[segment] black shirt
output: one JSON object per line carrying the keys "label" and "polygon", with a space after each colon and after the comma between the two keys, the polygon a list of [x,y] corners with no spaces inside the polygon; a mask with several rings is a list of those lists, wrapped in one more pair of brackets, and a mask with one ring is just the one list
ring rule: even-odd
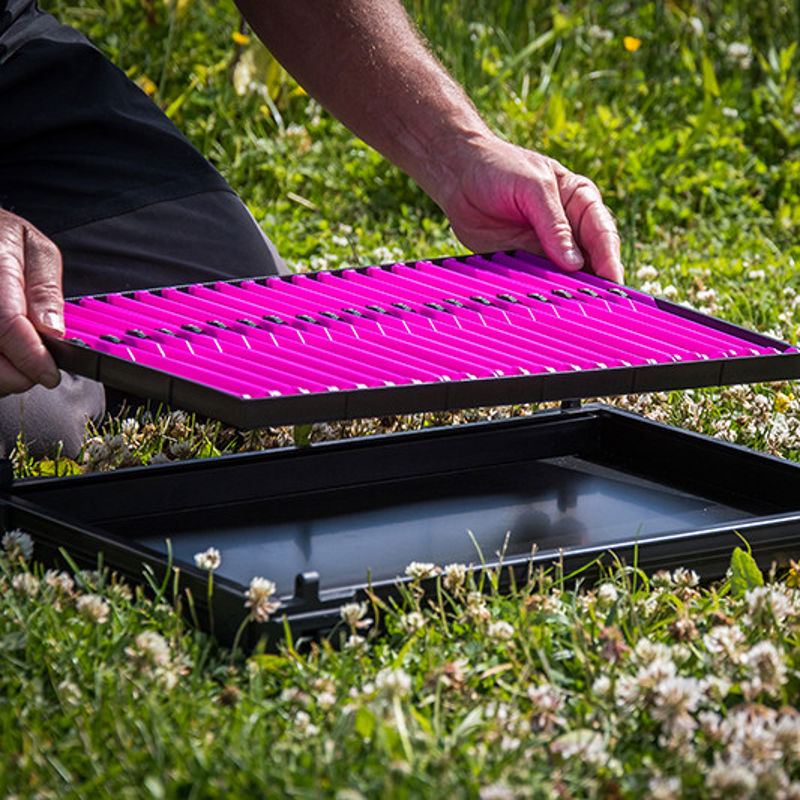
{"label": "black shirt", "polygon": [[0,0],[0,206],[22,216],[49,235],[153,203],[213,190],[230,190],[222,177],[180,133],[152,101],[78,32],[38,9],[35,0]]}

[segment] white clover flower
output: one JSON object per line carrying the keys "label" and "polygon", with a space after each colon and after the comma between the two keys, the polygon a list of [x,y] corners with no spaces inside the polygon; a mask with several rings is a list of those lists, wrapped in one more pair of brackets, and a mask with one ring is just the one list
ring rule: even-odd
{"label": "white clover flower", "polygon": [[406,567],[405,572],[406,575],[414,580],[420,580],[434,576],[438,570],[435,564],[428,562],[419,562],[413,561]]}
{"label": "white clover flower", "polygon": [[391,262],[395,260],[394,252],[386,246],[377,246],[372,252],[371,257],[379,264]]}
{"label": "white clover flower", "polygon": [[757,781],[756,775],[745,765],[729,763],[720,760],[709,771],[706,778],[706,785],[711,791],[713,797],[751,797],[756,789]]}
{"label": "white clover flower", "polygon": [[482,787],[479,791],[479,800],[516,800],[516,794],[511,788],[504,784],[497,783]]}
{"label": "white clover flower", "polygon": [[131,602],[133,598],[133,593],[129,585],[123,582],[113,582],[106,590],[108,598],[112,601],[118,603],[127,602]]}
{"label": "white clover flower", "polygon": [[79,596],[76,602],[76,608],[79,614],[89,621],[97,624],[101,624],[107,621],[110,608],[109,604],[99,595],[95,594],[86,594]]}
{"label": "white clover flower", "polygon": [[312,724],[310,715],[305,711],[301,710],[296,712],[293,720],[296,730],[302,735],[310,737],[316,735],[318,732],[318,727]]}
{"label": "white clover flower", "polygon": [[623,709],[630,710],[634,709],[638,706],[640,694],[640,688],[637,682],[633,676],[624,673],[617,678],[614,687],[614,702]]}
{"label": "white clover flower", "polygon": [[706,696],[716,701],[721,701],[728,695],[733,685],[732,681],[725,677],[716,675],[709,675],[702,679],[703,686],[703,690]]}
{"label": "white clover flower", "polygon": [[679,567],[672,572],[672,581],[675,586],[680,587],[689,587],[689,588],[697,586],[699,582],[699,575],[693,570],[689,570],[683,567]]}
{"label": "white clover flower", "polygon": [[796,763],[800,757],[800,717],[795,714],[782,714],[779,719],[774,731],[775,739],[782,751],[784,759],[790,763]]}
{"label": "white clover flower", "polygon": [[789,598],[777,585],[755,587],[747,591],[744,598],[748,609],[745,619],[746,624],[756,624],[762,620],[774,617],[775,622],[781,624],[792,611],[792,604]]}
{"label": "white clover flower", "polygon": [[550,744],[551,753],[558,755],[565,761],[574,759],[582,761],[589,766],[598,767],[608,762],[608,755],[605,749],[602,734],[586,729],[578,729],[562,735]]}
{"label": "white clover flower", "polygon": [[219,549],[210,546],[206,551],[196,553],[193,557],[195,563],[198,568],[205,571],[213,571],[219,568],[221,564],[221,555]]}
{"label": "white clover flower", "polygon": [[27,561],[32,557],[34,544],[32,537],[27,533],[19,529],[14,529],[4,534],[2,541],[3,547],[10,559],[15,561],[20,559]]}
{"label": "white clover flower", "polygon": [[259,622],[266,622],[269,618],[280,606],[280,602],[271,600],[277,589],[276,584],[271,580],[261,577],[253,577],[245,594],[246,599],[245,607],[250,609],[252,617]]}
{"label": "white clover flower", "polygon": [[734,663],[738,663],[746,637],[740,628],[736,625],[719,625],[713,627],[703,638],[704,646],[709,653],[716,655],[721,654]]}
{"label": "white clover flower", "polygon": [[476,622],[484,622],[491,617],[491,613],[485,603],[484,598],[480,593],[475,592],[468,595],[466,609],[466,615]]}
{"label": "white clover flower", "polygon": [[18,592],[27,596],[32,597],[37,594],[39,587],[39,580],[32,574],[27,572],[23,572],[13,576],[12,581],[12,587]]}
{"label": "white clover flower", "polygon": [[658,281],[646,281],[641,284],[641,291],[651,295],[654,295],[658,296],[663,294],[663,289],[662,284]]}
{"label": "white clover flower", "polygon": [[674,661],[670,658],[657,658],[646,666],[639,669],[635,677],[638,684],[641,688],[649,691],[655,688],[663,681],[673,677],[677,674],[677,667]]}
{"label": "white clover flower", "polygon": [[518,749],[521,743],[521,739],[512,736],[504,735],[500,741],[500,750],[504,752],[510,752]]}
{"label": "white clover flower", "polygon": [[331,239],[333,244],[339,247],[346,247],[349,245],[349,241],[346,237],[338,235],[334,235]]}
{"label": "white clover flower", "polygon": [[692,16],[688,18],[688,22],[695,36],[702,37],[704,33],[704,29],[703,22],[696,16]]}
{"label": "white clover flower", "polygon": [[562,710],[565,703],[565,696],[562,690],[558,687],[548,683],[529,686],[527,689],[527,695],[532,704],[534,710],[550,712],[554,713]]}
{"label": "white clover flower", "polygon": [[634,655],[637,661],[642,664],[647,665],[661,659],[670,660],[672,653],[671,648],[667,645],[660,642],[656,642],[646,637],[642,637],[637,642],[634,648]]}
{"label": "white clover flower", "polygon": [[74,582],[70,575],[62,571],[50,569],[45,572],[44,578],[45,584],[54,590],[57,594],[70,594],[74,587]]}
{"label": "white clover flower", "polygon": [[382,693],[388,696],[393,696],[402,697],[410,693],[411,687],[411,678],[405,671],[400,668],[385,668],[376,675],[375,683],[378,690]]}
{"label": "white clover flower", "polygon": [[285,704],[294,705],[305,707],[309,707],[311,703],[311,698],[307,693],[297,687],[290,687],[283,690],[280,695],[281,702]]}
{"label": "white clover flower", "polygon": [[655,719],[663,723],[669,724],[695,710],[703,695],[703,685],[701,681],[695,678],[679,676],[675,675],[665,678],[654,686],[653,693],[653,707],[652,714]]}
{"label": "white clover flower", "polygon": [[673,661],[680,666],[688,662],[691,658],[693,654],[691,649],[684,644],[679,644],[671,646],[670,650]]}
{"label": "white clover flower", "polygon": [[748,69],[752,62],[752,53],[750,47],[746,43],[738,42],[733,42],[728,45],[727,50],[728,58],[742,69]]}
{"label": "white clover flower", "polygon": [[722,115],[728,118],[733,119],[738,118],[739,114],[738,110],[734,108],[725,106],[721,110]]}
{"label": "white clover flower", "polygon": [[646,281],[653,281],[658,278],[659,272],[653,265],[645,265],[637,269],[636,276],[639,280]]}
{"label": "white clover flower", "polygon": [[592,692],[598,697],[605,699],[610,697],[612,689],[612,683],[610,679],[607,675],[603,674],[596,678],[592,685]]}
{"label": "white clover flower", "polygon": [[134,418],[127,418],[121,422],[121,431],[123,436],[129,441],[139,432],[140,426],[138,421]]}
{"label": "white clover flower", "polygon": [[166,667],[170,661],[170,648],[163,636],[154,631],[144,631],[136,636],[134,640],[134,647],[126,648],[125,652],[138,667]]}
{"label": "white clover flower", "polygon": [[721,738],[721,733],[722,717],[716,712],[708,710],[703,710],[698,713],[697,718],[701,729],[705,736],[714,741],[719,741]]}
{"label": "white clover flower", "polygon": [[597,601],[602,606],[610,606],[617,602],[619,594],[613,583],[605,582],[597,588]]}
{"label": "white clover flower", "polygon": [[357,634],[351,634],[347,639],[344,645],[345,649],[358,649],[364,644],[366,640],[364,637]]}
{"label": "white clover flower", "polygon": [[505,621],[501,620],[497,620],[490,623],[487,629],[487,634],[489,638],[495,641],[502,642],[508,641],[512,639],[514,635],[514,629],[512,625]]}
{"label": "white clover flower", "polygon": [[328,710],[334,706],[336,702],[336,695],[330,691],[323,691],[316,695],[316,702],[319,707],[324,710]]}
{"label": "white clover flower", "polygon": [[670,572],[666,570],[660,570],[652,576],[651,581],[653,587],[664,589],[671,587],[672,583],[672,580]]}
{"label": "white clover flower", "polygon": [[586,30],[589,37],[603,43],[607,43],[613,39],[614,34],[611,30],[602,28],[594,23]]}
{"label": "white clover flower", "polygon": [[716,291],[712,288],[702,290],[698,291],[696,295],[697,301],[704,304],[713,305],[716,301],[717,298]]}
{"label": "white clover flower", "polygon": [[748,699],[752,699],[762,692],[772,696],[778,696],[787,678],[786,665],[782,656],[770,641],[761,641],[743,654],[742,663],[752,676],[750,680],[742,682],[741,686],[744,694]]}
{"label": "white clover flower", "polygon": [[673,284],[669,284],[663,288],[663,296],[667,299],[672,301],[676,300],[679,296],[679,290]]}
{"label": "white clover flower", "polygon": [[650,779],[648,786],[648,797],[652,800],[678,800],[681,796],[681,782],[680,778],[673,776],[668,777],[662,776],[657,776]]}
{"label": "white clover flower", "polygon": [[185,460],[191,457],[193,450],[192,442],[188,440],[179,440],[171,443],[168,448],[169,453],[172,458],[179,460]]}
{"label": "white clover flower", "polygon": [[403,632],[409,635],[412,635],[422,628],[426,624],[426,620],[423,614],[418,611],[413,611],[401,616],[398,621],[398,625]]}
{"label": "white clover flower", "polygon": [[368,609],[366,603],[348,603],[340,607],[339,611],[341,618],[346,625],[352,629],[358,629],[368,627],[371,623],[371,619],[364,619]]}
{"label": "white clover flower", "polygon": [[467,569],[466,565],[459,563],[453,563],[444,567],[443,574],[443,584],[449,591],[454,591],[462,586],[466,579]]}

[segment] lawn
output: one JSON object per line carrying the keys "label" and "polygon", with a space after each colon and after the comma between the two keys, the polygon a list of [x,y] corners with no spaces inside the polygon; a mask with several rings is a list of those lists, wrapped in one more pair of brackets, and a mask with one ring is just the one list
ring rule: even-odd
{"label": "lawn", "polygon": [[[506,595],[497,591],[499,575],[489,570],[465,579],[460,565],[409,565],[413,579],[396,605],[345,606],[331,643],[287,642],[279,653],[230,653],[192,625],[188,600],[180,585],[131,587],[106,572],[46,572],[23,534],[8,532],[0,563],[0,795],[22,797],[83,796],[226,797],[233,795],[354,798],[405,797],[800,798],[800,574],[795,563],[762,576],[744,548],[733,553],[727,580],[709,586],[686,565],[652,576],[609,559],[600,581],[565,582],[557,564]],[[628,284],[797,343],[800,204],[800,7],[786,3],[592,3],[553,5],[531,0],[408,0],[407,6],[440,58],[465,85],[480,111],[509,139],[544,151],[595,180],[619,222]],[[232,4],[176,0],[49,0],[46,8],[82,30],[158,103],[237,189],[290,263],[298,269],[320,269],[463,252],[437,209],[412,182],[341,127],[277,65],[242,25]],[[181,412],[132,408],[89,431],[79,459],[33,462],[21,442],[12,459],[18,476],[100,470],[359,435],[529,413],[527,406],[243,432]],[[800,459],[800,400],[789,382],[644,395],[612,401],[650,417],[790,459]],[[241,620],[269,612],[269,583],[255,584]],[[437,576],[433,598],[417,589],[423,577]]]}

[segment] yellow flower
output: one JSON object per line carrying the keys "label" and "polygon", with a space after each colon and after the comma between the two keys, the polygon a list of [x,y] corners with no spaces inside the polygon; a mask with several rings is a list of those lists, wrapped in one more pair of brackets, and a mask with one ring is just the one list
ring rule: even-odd
{"label": "yellow flower", "polygon": [[633,36],[624,36],[623,42],[625,49],[630,52],[636,52],[640,47],[643,41]]}
{"label": "yellow flower", "polygon": [[234,31],[232,34],[232,38],[234,42],[238,45],[242,46],[247,45],[250,41],[250,36],[249,36],[238,31]]}
{"label": "yellow flower", "polygon": [[794,588],[800,588],[800,565],[792,559],[790,559],[790,568],[786,576],[785,581],[788,586]]}
{"label": "yellow flower", "polygon": [[150,97],[154,96],[157,90],[156,84],[146,76],[142,75],[136,80],[136,84]]}
{"label": "yellow flower", "polygon": [[794,399],[794,395],[792,393],[786,394],[778,392],[775,397],[774,404],[775,410],[779,413],[785,412]]}

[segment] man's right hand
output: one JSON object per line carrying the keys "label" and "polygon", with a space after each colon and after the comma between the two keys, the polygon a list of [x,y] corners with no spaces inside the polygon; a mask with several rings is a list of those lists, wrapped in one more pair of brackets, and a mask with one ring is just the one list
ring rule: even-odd
{"label": "man's right hand", "polygon": [[56,387],[60,380],[59,370],[40,338],[39,332],[59,337],[64,335],[61,255],[56,245],[30,223],[10,212],[0,209],[0,396],[25,391],[38,382],[48,388]]}

